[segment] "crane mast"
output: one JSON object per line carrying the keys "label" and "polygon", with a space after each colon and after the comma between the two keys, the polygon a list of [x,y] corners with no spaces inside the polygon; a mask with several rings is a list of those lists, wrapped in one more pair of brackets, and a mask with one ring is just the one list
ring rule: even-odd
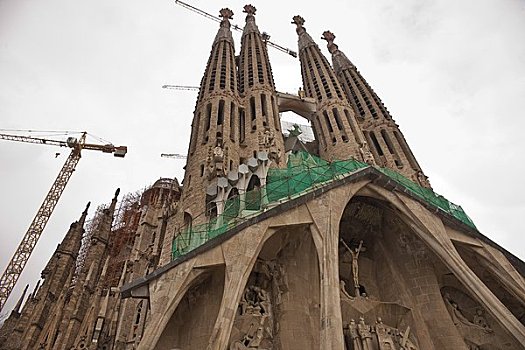
{"label": "crane mast", "polygon": [[81,157],[81,149],[99,150],[106,153],[113,153],[117,157],[124,157],[127,151],[125,146],[116,147],[110,144],[103,145],[91,144],[86,144],[85,141],[87,133],[83,132],[79,139],[71,137],[64,141],[51,140],[40,138],[14,135],[0,134],[0,139],[23,142],[52,145],[72,148],[70,153],[24,236],[21,242],[12,257],[0,279],[0,311],[2,310],[17,282],[49,219]]}

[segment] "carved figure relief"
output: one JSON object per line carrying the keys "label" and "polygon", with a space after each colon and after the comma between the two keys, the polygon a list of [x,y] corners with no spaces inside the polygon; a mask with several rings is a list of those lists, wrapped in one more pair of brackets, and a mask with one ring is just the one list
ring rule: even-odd
{"label": "carved figure relief", "polygon": [[373,156],[370,150],[366,141],[362,141],[364,142],[361,142],[359,150],[361,154],[363,161],[367,163],[367,164],[374,165],[375,163],[374,157]]}
{"label": "carved figure relief", "polygon": [[[235,322],[236,326],[240,330],[241,338],[230,343],[230,350],[259,349],[264,350],[268,350],[272,349],[273,328],[273,322],[272,307],[270,293],[265,289],[256,285],[250,285],[244,290],[239,305],[240,310]],[[266,282],[271,278],[271,271],[266,264],[258,264],[257,268],[266,276]]]}
{"label": "carved figure relief", "polygon": [[365,318],[361,316],[357,324],[352,318],[349,323],[343,327],[344,340],[346,349],[361,350],[420,350],[417,344],[417,340],[410,332],[410,326],[404,331],[397,328],[384,324],[381,318],[378,318],[373,325],[367,324]]}
{"label": "carved figure relief", "polygon": [[342,239],[340,240],[343,245],[351,255],[352,259],[351,265],[352,267],[352,275],[353,279],[354,287],[356,291],[356,296],[360,296],[361,294],[361,286],[359,283],[359,273],[358,262],[359,254],[366,249],[363,245],[363,241],[361,240],[358,247],[351,249]]}
{"label": "carved figure relief", "polygon": [[499,346],[506,343],[511,346],[511,339],[505,334],[501,332],[501,330],[485,311],[481,305],[464,292],[454,287],[446,286],[441,291],[445,305],[453,322],[462,336],[469,349],[499,349]]}

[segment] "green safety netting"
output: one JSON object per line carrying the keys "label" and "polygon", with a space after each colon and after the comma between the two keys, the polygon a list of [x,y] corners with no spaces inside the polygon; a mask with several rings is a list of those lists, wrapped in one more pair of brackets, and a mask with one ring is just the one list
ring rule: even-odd
{"label": "green safety netting", "polygon": [[418,185],[407,178],[388,168],[377,168],[381,172],[405,187],[411,192],[428,203],[435,206],[459,220],[470,227],[476,229],[476,227],[473,222],[460,206],[449,201],[444,197],[436,193],[432,190]]}
{"label": "green safety netting", "polygon": [[[367,168],[368,164],[351,159],[349,160],[328,162],[303,151],[289,155],[287,168],[281,169],[270,169],[267,176],[266,186],[246,192],[244,196],[236,196],[227,200],[224,205],[223,213],[203,224],[185,228],[173,241],[172,252],[173,260],[184,255],[208,241],[226,232],[247,219],[258,215],[268,207],[277,205],[281,202],[302,195],[336,179],[340,179],[360,169]],[[385,168],[376,168],[381,172],[405,187],[412,193],[429,203],[448,213],[469,226],[475,228],[473,223],[460,206],[455,205],[431,190],[420,186],[392,170]]]}

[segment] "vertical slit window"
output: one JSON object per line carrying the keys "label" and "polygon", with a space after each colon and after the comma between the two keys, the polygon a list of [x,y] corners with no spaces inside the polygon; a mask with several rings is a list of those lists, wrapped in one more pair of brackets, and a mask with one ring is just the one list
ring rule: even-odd
{"label": "vertical slit window", "polygon": [[333,108],[332,111],[335,118],[336,123],[339,130],[343,130],[343,127],[342,122],[339,115],[338,110],[335,108]]}
{"label": "vertical slit window", "polygon": [[406,142],[401,134],[396,131],[394,131],[394,136],[398,142],[402,149],[412,169],[416,170],[420,170],[420,168],[415,159]]}
{"label": "vertical slit window", "polygon": [[394,148],[386,131],[387,130],[382,129],[381,132],[381,134],[385,143],[387,146],[388,150],[390,153],[391,154],[395,154],[395,152]]}
{"label": "vertical slit window", "polygon": [[250,99],[250,116],[252,121],[256,119],[256,112],[255,99],[256,98],[252,97]]}
{"label": "vertical slit window", "polygon": [[370,132],[370,137],[379,155],[382,156],[384,155],[384,153],[374,133],[375,132]]}
{"label": "vertical slit window", "polygon": [[217,125],[222,125],[224,120],[224,107],[225,103],[224,100],[220,100],[219,103],[218,113],[217,118]]}
{"label": "vertical slit window", "polygon": [[212,104],[210,103],[208,103],[206,109],[206,119],[205,130],[208,131],[210,127],[211,119]]}
{"label": "vertical slit window", "polygon": [[201,121],[200,119],[201,117],[201,113],[199,112],[196,119],[195,120],[194,124],[192,126],[193,130],[192,131],[193,134],[191,140],[190,154],[193,154],[196,148],[196,145],[198,141],[199,133],[199,125]]}
{"label": "vertical slit window", "polygon": [[274,126],[277,131],[280,131],[280,121],[279,114],[277,109],[277,105],[276,105],[274,96],[272,96],[271,99],[273,115],[274,115],[274,121],[275,125]]}
{"label": "vertical slit window", "polygon": [[244,142],[245,138],[245,112],[243,108],[239,108],[239,141],[240,143]]}
{"label": "vertical slit window", "polygon": [[215,83],[216,74],[218,61],[219,51],[219,49],[217,48],[215,49],[214,58],[212,63],[211,70],[210,81],[208,89],[209,91],[213,91]]}
{"label": "vertical slit window", "polygon": [[226,55],[227,51],[227,47],[225,47],[227,44],[224,40],[221,44],[222,57],[221,58],[221,65],[220,84],[220,89],[225,89],[226,85],[226,61],[227,57]]}
{"label": "vertical slit window", "polygon": [[360,141],[359,140],[358,136],[357,131],[354,125],[354,121],[350,112],[346,109],[344,109],[344,112],[350,127],[353,135],[356,141]]}
{"label": "vertical slit window", "polygon": [[231,103],[230,108],[230,121],[229,119],[230,127],[230,138],[234,143],[235,141],[235,105],[232,101]]}
{"label": "vertical slit window", "polygon": [[261,94],[260,96],[261,102],[261,106],[262,114],[264,118],[263,124],[265,125],[263,126],[268,126],[268,120],[267,105],[266,96],[265,94]]}

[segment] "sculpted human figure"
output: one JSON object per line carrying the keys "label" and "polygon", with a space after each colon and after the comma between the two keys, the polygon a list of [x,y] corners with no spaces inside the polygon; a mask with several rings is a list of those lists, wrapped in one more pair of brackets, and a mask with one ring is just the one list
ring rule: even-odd
{"label": "sculpted human figure", "polygon": [[359,294],[359,286],[360,288],[358,273],[358,260],[360,252],[364,250],[363,243],[363,241],[361,240],[358,247],[353,250],[349,248],[347,244],[341,239],[341,242],[350,253],[352,257],[352,271],[354,286],[356,290],[356,296],[360,295]]}
{"label": "sculpted human figure", "polygon": [[353,300],[355,298],[348,293],[346,289],[345,282],[342,280],[340,280],[340,290],[342,295],[349,299]]}

